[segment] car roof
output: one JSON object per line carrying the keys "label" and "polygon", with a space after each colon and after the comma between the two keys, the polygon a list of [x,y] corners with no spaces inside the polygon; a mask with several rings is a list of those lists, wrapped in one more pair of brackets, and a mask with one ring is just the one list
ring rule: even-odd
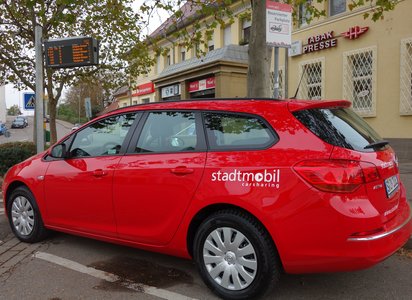
{"label": "car roof", "polygon": [[102,116],[107,116],[125,112],[129,112],[143,110],[158,110],[163,109],[172,110],[176,109],[203,110],[221,110],[237,112],[259,113],[263,110],[275,107],[286,107],[291,111],[316,108],[339,107],[349,107],[352,102],[345,100],[310,100],[288,99],[256,98],[224,98],[220,99],[194,99],[170,101],[152,102],[124,107],[114,110]]}

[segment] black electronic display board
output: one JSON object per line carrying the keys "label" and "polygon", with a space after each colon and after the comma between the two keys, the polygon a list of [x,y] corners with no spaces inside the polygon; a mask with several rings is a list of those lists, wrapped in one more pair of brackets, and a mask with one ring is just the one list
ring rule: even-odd
{"label": "black electronic display board", "polygon": [[55,68],[64,68],[86,66],[98,64],[98,42],[96,39],[89,37],[74,37],[72,38],[60,39],[45,41],[46,67]]}

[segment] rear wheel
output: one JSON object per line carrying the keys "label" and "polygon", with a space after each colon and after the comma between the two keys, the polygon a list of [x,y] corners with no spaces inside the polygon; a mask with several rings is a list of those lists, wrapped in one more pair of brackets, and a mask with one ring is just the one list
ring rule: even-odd
{"label": "rear wheel", "polygon": [[194,257],[201,276],[205,282],[216,294],[225,299],[251,299],[262,295],[278,281],[281,269],[280,263],[277,252],[270,237],[261,224],[248,214],[235,210],[223,210],[209,216],[200,226],[194,239]]}
{"label": "rear wheel", "polygon": [[17,187],[11,194],[7,206],[8,219],[12,230],[18,239],[24,242],[33,243],[43,240],[47,235],[48,231],[44,226],[37,204],[33,195],[27,187]]}

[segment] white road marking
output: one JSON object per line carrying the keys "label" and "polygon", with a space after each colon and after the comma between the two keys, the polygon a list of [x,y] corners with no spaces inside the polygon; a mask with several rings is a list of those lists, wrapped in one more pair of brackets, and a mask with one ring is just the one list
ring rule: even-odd
{"label": "white road marking", "polygon": [[173,300],[196,300],[195,298],[191,298],[177,293],[162,289],[137,283],[130,281],[122,279],[118,276],[114,274],[95,269],[95,268],[85,266],[79,263],[57,256],[48,253],[42,252],[34,252],[33,257],[41,259],[48,262],[53,263],[78,272],[92,276],[96,278],[110,282],[114,282],[118,281],[123,286],[129,289],[144,293],[164,299]]}

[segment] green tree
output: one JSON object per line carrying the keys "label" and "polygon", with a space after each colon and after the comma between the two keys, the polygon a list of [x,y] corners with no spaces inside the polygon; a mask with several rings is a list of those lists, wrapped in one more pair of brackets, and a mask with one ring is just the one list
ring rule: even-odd
{"label": "green tree", "polygon": [[21,114],[21,113],[20,109],[18,105],[14,105],[12,106],[7,110],[7,114],[11,116],[16,116]]}
{"label": "green tree", "polygon": [[[133,0],[96,0],[92,1],[76,0],[0,0],[0,79],[1,83],[12,83],[18,88],[29,88],[35,91],[34,37],[34,29],[37,24],[42,26],[43,40],[80,36],[92,36],[100,41],[100,66],[60,69],[52,69],[48,68],[44,70],[44,88],[48,94],[50,113],[51,143],[57,140],[55,119],[56,113],[56,106],[65,86],[73,85],[84,78],[96,75],[104,79],[103,84],[112,86],[121,85],[131,77],[135,77],[144,70],[151,61],[147,52],[147,47],[139,46],[143,44],[141,37],[139,23],[141,19],[131,8]],[[128,61],[133,61],[133,69],[129,66]],[[133,47],[139,52],[133,52],[128,51]]]}
{"label": "green tree", "polygon": [[109,99],[112,91],[111,89],[105,90],[101,80],[97,78],[86,78],[79,82],[75,85],[71,86],[65,94],[64,101],[66,105],[70,106],[71,110],[76,112],[77,117],[85,117],[86,115],[84,101],[85,98],[90,98],[91,104],[92,116],[103,109],[103,104],[104,100]]}

